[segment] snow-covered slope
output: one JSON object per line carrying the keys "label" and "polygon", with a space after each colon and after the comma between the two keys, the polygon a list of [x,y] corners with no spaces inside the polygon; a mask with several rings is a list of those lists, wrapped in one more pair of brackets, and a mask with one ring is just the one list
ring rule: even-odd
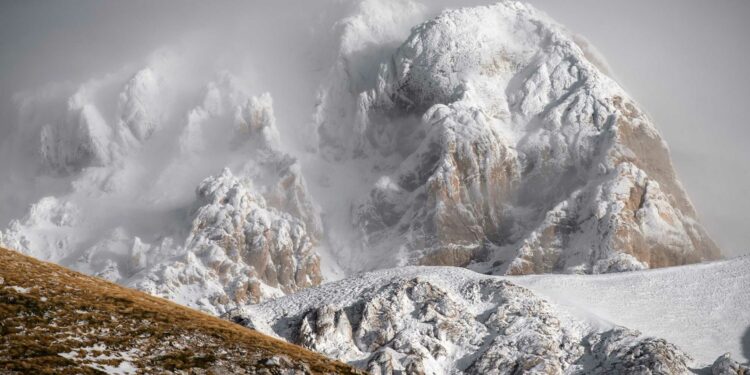
{"label": "snow-covered slope", "polygon": [[664,338],[678,346],[700,363],[708,364],[725,352],[730,352],[732,357],[743,362],[750,361],[750,256],[703,264],[628,273],[585,277],[573,275],[527,276],[510,279],[515,283],[528,288],[574,315],[581,313],[596,319],[638,330],[650,335]]}
{"label": "snow-covered slope", "polygon": [[[605,273],[692,263],[719,257],[719,252],[701,225],[672,168],[666,145],[645,114],[608,75],[589,45],[525,3],[506,1],[490,6],[446,10],[436,2],[404,0],[352,0],[308,19],[314,42],[297,56],[298,64],[263,56],[262,46],[233,64],[177,47],[159,49],[146,59],[78,83],[55,84],[16,95],[19,121],[2,142],[3,169],[10,178],[0,181],[1,218],[9,222],[0,232],[0,244],[217,314],[357,272],[404,265],[453,265],[493,274],[566,273]],[[259,61],[296,69],[284,73],[300,81],[268,94],[243,68]]]}
{"label": "snow-covered slope", "polygon": [[568,276],[552,275],[513,277],[485,276],[465,269],[446,267],[407,267],[362,274],[233,312],[226,317],[269,334],[273,334],[376,373],[402,370],[423,373],[513,373],[517,370],[546,373],[641,373],[688,373],[690,368],[702,370],[727,351],[735,359],[747,359],[747,337],[750,324],[750,277],[746,271],[750,265],[750,257],[729,261],[603,276]]}

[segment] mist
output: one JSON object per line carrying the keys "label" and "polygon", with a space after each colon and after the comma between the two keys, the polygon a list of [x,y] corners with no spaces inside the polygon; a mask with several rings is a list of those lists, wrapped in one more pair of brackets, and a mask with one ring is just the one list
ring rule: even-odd
{"label": "mist", "polygon": [[[28,1],[3,3],[0,19],[0,150],[6,183],[1,184],[0,227],[21,216],[28,206],[51,191],[65,191],[65,182],[35,178],[30,164],[24,176],[22,154],[6,142],[18,126],[18,99],[56,90],[71,91],[88,80],[125,82],[131,74],[163,55],[179,56],[174,81],[190,86],[182,100],[186,103],[200,103],[203,89],[217,71],[230,71],[250,97],[270,92],[274,100],[274,111],[286,151],[303,158],[310,139],[302,129],[309,124],[316,98],[315,93],[336,57],[335,22],[352,11],[352,2],[331,0],[295,2],[161,2],[139,1],[126,2],[77,0],[65,2]],[[746,38],[750,33],[750,3],[743,1],[604,2],[591,0],[568,2],[538,0],[531,3],[593,43],[607,60],[614,77],[648,112],[670,146],[675,167],[704,224],[727,256],[750,254],[747,213],[750,209],[750,151],[745,144],[749,133],[745,105],[749,98],[750,72],[746,67],[750,52]],[[206,166],[183,180],[187,185],[174,188],[182,194],[192,194],[197,182],[218,163],[205,161]],[[423,10],[426,17],[437,13],[445,4],[479,5],[491,1],[433,1]],[[32,179],[36,188],[23,188]],[[158,160],[159,149],[150,155]]]}

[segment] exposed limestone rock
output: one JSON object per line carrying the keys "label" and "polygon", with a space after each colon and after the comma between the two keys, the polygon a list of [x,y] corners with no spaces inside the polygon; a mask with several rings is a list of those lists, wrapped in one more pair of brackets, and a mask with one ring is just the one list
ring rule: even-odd
{"label": "exposed limestone rock", "polygon": [[[293,292],[303,288],[319,284],[322,280],[318,255],[314,252],[315,235],[308,233],[307,226],[303,220],[268,204],[266,199],[254,184],[255,178],[236,176],[226,168],[221,175],[209,178],[202,182],[197,191],[198,206],[185,247],[177,258],[151,267],[144,274],[138,275],[130,282],[137,288],[178,300],[185,298],[185,303],[216,313],[221,313],[230,308]],[[276,184],[263,186],[272,189]]]}
{"label": "exposed limestone rock", "polygon": [[713,364],[711,368],[712,375],[743,375],[750,374],[750,366],[740,364],[736,361],[732,359],[730,353],[726,353],[719,357]]}
{"label": "exposed limestone rock", "polygon": [[[277,149],[279,140],[270,95],[266,94],[246,100],[227,98],[232,96],[232,89],[210,89],[202,108],[208,117],[220,115],[234,102],[240,102],[235,111],[233,147],[248,152],[248,159],[237,175],[227,168],[220,175],[207,178],[199,185],[191,228],[181,255],[175,260],[164,262],[135,277],[129,283],[140,289],[179,300],[185,298],[187,304],[219,314],[231,308],[294,292],[302,288],[317,285],[322,281],[319,258],[314,248],[323,235],[318,210],[312,202],[295,159]],[[231,80],[224,79],[223,86],[231,86]],[[198,152],[197,148],[187,147],[187,152]]]}
{"label": "exposed limestone rock", "polygon": [[587,339],[592,356],[598,360],[596,365],[583,371],[588,374],[661,374],[665,375],[672,374],[685,374],[690,373],[686,363],[690,361],[690,357],[681,352],[678,348],[662,339],[648,338],[639,338],[640,332],[619,328],[607,332],[594,334]]}
{"label": "exposed limestone rock", "polygon": [[[352,5],[353,13],[337,22],[325,38],[315,64],[335,62],[321,85],[310,128],[301,121],[283,130],[311,132],[309,149],[298,150],[295,143],[283,144],[276,123],[271,94],[249,95],[258,83],[280,88],[271,81],[242,79],[189,60],[190,54],[157,53],[142,70],[125,68],[80,84],[62,85],[18,96],[19,120],[2,149],[17,165],[8,170],[23,176],[9,187],[31,186],[0,235],[0,242],[32,255],[155,293],[217,314],[238,306],[293,292],[331,278],[362,271],[407,265],[453,265],[493,274],[620,272],[698,262],[719,257],[676,177],[666,145],[645,114],[606,73],[605,65],[590,46],[523,2],[502,1],[492,6],[445,11],[425,23],[435,8],[409,0],[365,0]],[[334,309],[310,315],[305,332],[364,332],[356,350],[370,350],[386,341],[399,342],[395,325],[367,327]],[[295,99],[284,96],[285,109],[304,102],[308,86],[304,83]],[[309,338],[306,346],[332,346],[327,333]],[[384,351],[372,365],[381,368],[401,356]],[[411,359],[396,367],[420,369],[425,363]],[[293,110],[283,118],[298,121],[305,110]],[[323,276],[317,251],[326,262]],[[208,176],[196,193],[191,190]],[[316,183],[308,189],[305,177]]]}
{"label": "exposed limestone rock", "polygon": [[[441,15],[414,28],[409,38],[388,58],[384,59],[370,87],[357,80],[356,104],[338,111],[349,115],[330,114],[321,132],[338,136],[321,138],[321,147],[342,150],[349,146],[350,156],[378,160],[372,172],[381,175],[368,194],[354,204],[353,222],[364,234],[365,249],[374,255],[370,268],[408,264],[468,266],[483,272],[518,274],[553,272],[614,272],[692,263],[720,257],[719,251],[698,222],[695,211],[675,175],[665,143],[645,115],[614,81],[601,72],[586,56],[592,56],[589,46],[585,51],[570,33],[524,3],[502,2],[493,6],[444,11]],[[354,72],[358,67],[346,63],[340,69],[349,69],[348,78],[375,72]],[[352,127],[357,129],[346,138],[336,127]]]}
{"label": "exposed limestone rock", "polygon": [[486,277],[464,270],[453,268],[406,268],[368,274],[302,291],[294,295],[247,307],[228,314],[228,318],[269,334],[277,335],[302,346],[367,370],[374,374],[505,374],[528,373],[561,374],[620,373],[688,374],[687,356],[674,346],[662,340],[640,336],[638,332],[621,328],[594,328],[560,311],[528,290],[501,279]]}
{"label": "exposed limestone rock", "polygon": [[[299,220],[267,207],[264,198],[253,193],[251,188],[245,187],[250,181],[240,181],[233,176],[230,171],[225,170],[221,176],[205,180],[198,189],[198,195],[201,207],[197,212],[187,246],[198,252],[213,252],[218,245],[232,262],[243,262],[253,269],[248,276],[257,277],[270,286],[289,293],[300,288],[320,283],[319,261],[312,250],[312,240],[305,234],[305,226]],[[214,268],[220,274],[227,265],[215,261]],[[259,301],[260,295],[252,295],[250,299],[254,302]]]}
{"label": "exposed limestone rock", "polygon": [[[324,235],[318,207],[314,205],[296,159],[282,150],[270,93],[250,97],[232,74],[220,72],[203,87],[201,101],[183,113],[174,104],[181,101],[169,96],[177,83],[169,80],[168,61],[159,61],[131,75],[115,74],[44,96],[31,96],[23,102],[21,117],[28,125],[18,129],[40,140],[43,172],[70,180],[69,194],[46,197],[32,205],[26,216],[3,230],[0,243],[49,261],[59,262],[83,272],[153,293],[216,314],[245,303],[252,303],[321,283],[322,277],[316,249]],[[206,167],[204,160],[214,160],[227,170],[200,183],[192,203],[189,193],[177,198],[176,181],[190,181],[222,170]],[[166,207],[159,218],[141,217],[143,224],[131,219],[100,219],[117,215],[104,211],[121,202],[117,212],[148,211],[152,203]],[[138,178],[147,177],[149,186],[139,186]],[[142,168],[141,162],[158,164]]]}

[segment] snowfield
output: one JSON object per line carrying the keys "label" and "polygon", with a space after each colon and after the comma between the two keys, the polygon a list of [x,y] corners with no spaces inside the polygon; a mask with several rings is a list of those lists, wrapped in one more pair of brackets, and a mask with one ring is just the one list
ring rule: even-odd
{"label": "snowfield", "polygon": [[750,257],[745,257],[701,264],[645,271],[600,275],[543,275],[512,278],[513,282],[526,287],[573,314],[636,329],[646,334],[667,339],[692,356],[698,363],[708,364],[727,351],[736,359],[750,360],[750,261]]}
{"label": "snowfield", "polygon": [[[277,336],[377,373],[385,373],[384,368],[425,371],[429,373],[479,373],[491,369],[503,369],[506,364],[497,361],[497,353],[516,365],[534,364],[538,370],[571,373],[604,373],[637,369],[631,362],[651,358],[647,366],[650,370],[667,367],[666,373],[686,373],[708,368],[727,351],[734,360],[747,361],[750,320],[750,277],[747,272],[750,256],[731,260],[654,270],[592,276],[587,275],[490,276],[455,267],[406,267],[361,274],[257,305],[248,306],[229,314],[228,318],[268,334]],[[684,366],[659,361],[684,355]],[[531,360],[528,353],[539,354]]]}

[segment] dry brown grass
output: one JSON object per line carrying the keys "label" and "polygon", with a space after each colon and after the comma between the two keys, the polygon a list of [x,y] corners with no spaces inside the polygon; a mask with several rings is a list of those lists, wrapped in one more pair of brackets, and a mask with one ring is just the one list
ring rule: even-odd
{"label": "dry brown grass", "polygon": [[[318,373],[361,373],[349,366],[296,346],[168,301],[75,272],[56,265],[39,261],[12,251],[0,248],[0,351],[0,373],[69,374],[96,374],[105,365],[116,367],[130,362],[142,373],[192,373],[201,374],[240,373]],[[130,351],[129,359],[119,354]]]}

